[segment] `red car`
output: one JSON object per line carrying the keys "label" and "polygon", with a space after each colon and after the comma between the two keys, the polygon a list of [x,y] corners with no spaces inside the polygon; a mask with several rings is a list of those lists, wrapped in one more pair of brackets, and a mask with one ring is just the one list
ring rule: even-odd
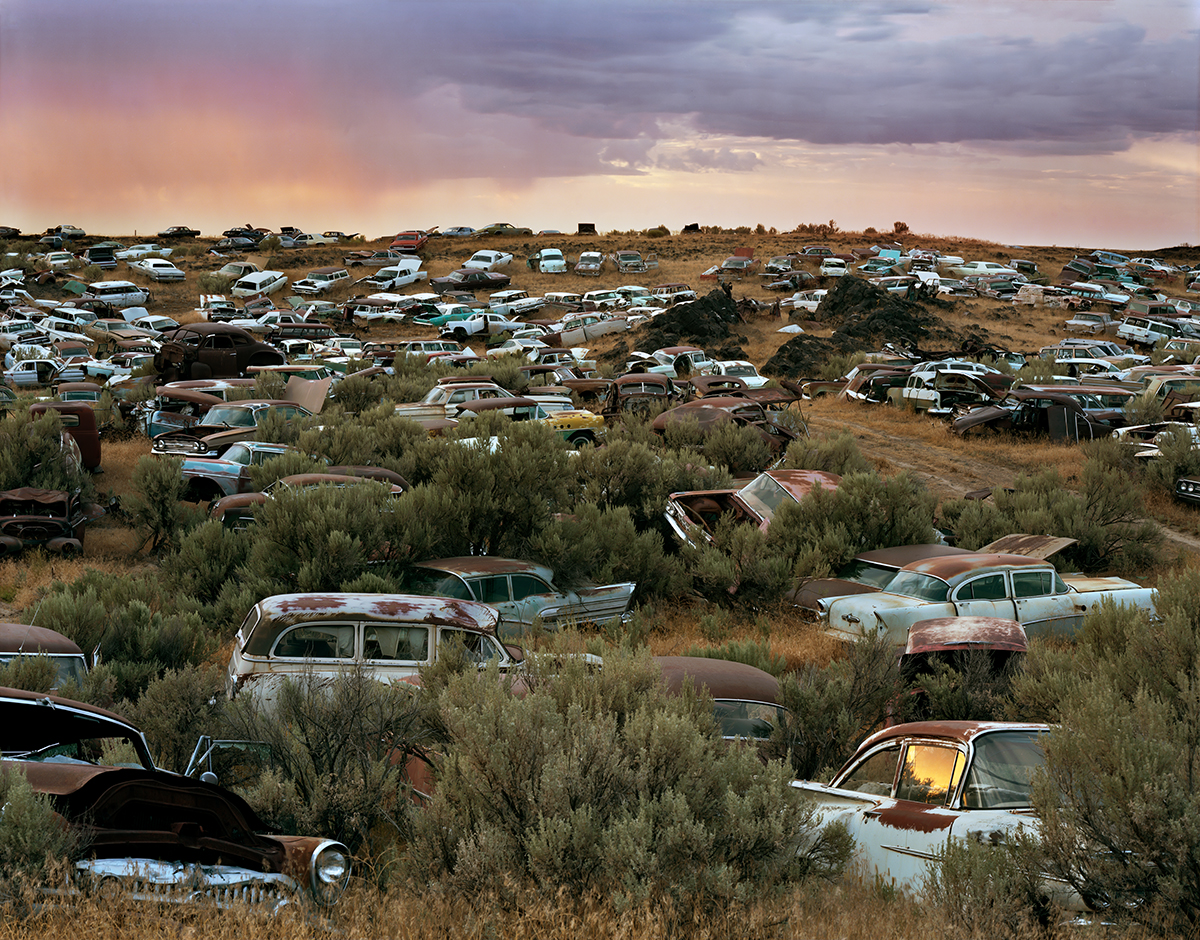
{"label": "red car", "polygon": [[410,254],[421,250],[429,240],[429,234],[423,231],[413,230],[398,233],[388,248]]}

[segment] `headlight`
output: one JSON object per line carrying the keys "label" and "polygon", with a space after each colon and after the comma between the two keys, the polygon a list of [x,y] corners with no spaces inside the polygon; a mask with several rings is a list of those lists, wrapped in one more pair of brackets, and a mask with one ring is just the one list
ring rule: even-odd
{"label": "headlight", "polygon": [[323,905],[332,905],[340,898],[346,887],[350,874],[349,850],[340,843],[329,841],[321,844],[313,854],[310,867],[312,892],[317,902]]}

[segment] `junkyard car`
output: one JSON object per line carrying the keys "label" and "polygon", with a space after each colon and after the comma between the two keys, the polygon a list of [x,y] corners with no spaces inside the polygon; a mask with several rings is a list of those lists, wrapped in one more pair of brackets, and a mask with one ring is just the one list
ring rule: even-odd
{"label": "junkyard car", "polygon": [[920,620],[953,616],[999,617],[1018,621],[1030,635],[1075,635],[1086,614],[1107,598],[1154,613],[1154,591],[1124,579],[1113,577],[1060,576],[1050,562],[1021,555],[965,552],[917,560],[903,566],[877,592],[821,597],[816,602],[819,620],[831,635],[853,641],[867,634],[886,635],[893,644],[904,645],[910,625]]}
{"label": "junkyard car", "polygon": [[[213,784],[157,769],[141,731],[115,714],[93,706],[45,694],[5,689],[0,690],[0,716],[6,729],[3,742],[2,770],[21,772],[35,790],[48,795],[68,826],[78,829],[86,844],[88,857],[75,863],[68,891],[121,890],[134,899],[164,903],[209,900],[221,906],[243,899],[256,899],[277,907],[307,898],[325,907],[338,902],[350,878],[349,851],[342,843],[317,837],[266,835],[267,827],[242,798]],[[121,765],[104,764],[102,754],[119,750],[128,756]]]}
{"label": "junkyard car", "polygon": [[522,660],[521,649],[504,645],[495,634],[499,616],[494,607],[464,599],[396,594],[333,594],[280,594],[256,603],[237,632],[228,670],[227,693],[232,696],[245,689],[268,700],[281,677],[311,673],[331,677],[360,666],[385,683],[413,676],[437,658],[439,649],[452,638],[464,643],[470,659],[482,665],[494,660],[506,670]]}
{"label": "junkyard car", "polygon": [[277,349],[260,341],[244,330],[226,323],[202,322],[186,325],[162,336],[162,345],[155,357],[155,366],[166,381],[186,379],[228,378],[243,375],[250,365],[283,365],[287,358]]}
{"label": "junkyard car", "polygon": [[603,253],[595,251],[580,252],[579,258],[574,268],[574,273],[583,276],[599,276],[603,269],[605,258]]}
{"label": "junkyard car", "polygon": [[283,272],[275,271],[261,271],[248,274],[236,281],[231,290],[232,295],[236,297],[255,297],[268,295],[281,289],[287,284],[288,278]]}
{"label": "junkyard car", "polygon": [[507,236],[531,236],[533,233],[531,229],[523,227],[518,227],[508,223],[492,223],[479,229],[474,232],[474,236],[490,236],[494,235]]}
{"label": "junkyard car", "polygon": [[87,660],[77,644],[62,634],[48,628],[16,623],[0,623],[0,665],[7,665],[24,657],[46,657],[56,666],[57,674],[50,691],[54,691],[67,681],[81,683],[85,680],[88,670]]}
{"label": "junkyard car", "polygon": [[68,555],[82,552],[86,524],[103,514],[101,507],[83,501],[78,493],[29,487],[0,492],[0,554],[7,555],[17,554],[27,548],[40,547],[52,552]]}
{"label": "junkyard car", "polygon": [[1054,439],[1078,440],[1109,436],[1115,423],[1120,423],[1124,420],[1120,412],[1107,416],[1090,416],[1076,400],[1065,394],[1032,389],[1019,389],[1010,392],[996,402],[976,408],[954,420],[952,428],[957,435],[989,429],[1032,434],[1048,434]]}
{"label": "junkyard car", "polygon": [[211,407],[196,425],[157,435],[152,441],[152,454],[197,457],[217,457],[236,442],[254,440],[259,425],[271,412],[280,413],[288,421],[311,416],[313,412],[291,401],[252,400],[225,403]]}
{"label": "junkyard car", "polygon": [[532,562],[488,556],[469,556],[424,561],[410,569],[404,576],[404,588],[415,593],[486,603],[497,608],[501,615],[500,632],[504,634],[521,634],[538,622],[548,629],[556,629],[561,625],[586,622],[601,624],[613,619],[626,617],[636,583],[626,582],[571,591],[561,591],[553,586],[553,570]]}
{"label": "junkyard car", "polygon": [[343,264],[346,268],[357,266],[380,267],[395,264],[411,257],[398,251],[387,249],[374,251],[360,250],[349,253],[343,257]]}
{"label": "junkyard car", "polygon": [[556,248],[541,248],[528,257],[527,262],[528,268],[542,273],[565,273],[567,269],[567,262],[561,250]]}
{"label": "junkyard car", "polygon": [[453,418],[462,404],[480,399],[512,397],[510,392],[490,380],[478,379],[448,379],[442,380],[426,394],[420,402],[399,404],[395,406],[395,412],[398,416],[413,418]]}
{"label": "junkyard car", "polygon": [[173,253],[173,249],[162,247],[155,243],[143,243],[115,252],[115,257],[120,260],[132,261],[151,255],[156,255],[160,257],[168,257]]}
{"label": "junkyard car", "polygon": [[673,346],[660,348],[652,353],[634,352],[630,361],[626,363],[626,370],[632,372],[649,372],[661,374],[673,378],[685,378],[695,374],[708,374],[712,372],[713,362],[702,349],[692,346]]}
{"label": "junkyard car", "polygon": [[673,383],[667,376],[656,373],[634,373],[617,377],[607,391],[601,413],[606,417],[616,417],[625,412],[647,414],[679,399],[680,393]]}
{"label": "junkyard car", "polygon": [[430,279],[430,288],[439,294],[454,290],[477,291],[475,290],[494,291],[507,287],[511,282],[511,278],[507,275],[492,271],[465,268],[454,271],[448,276]]}
{"label": "junkyard car", "polygon": [[681,694],[685,684],[690,681],[697,690],[704,689],[712,697],[714,714],[721,734],[728,741],[739,740],[764,741],[770,738],[773,729],[787,711],[779,703],[779,682],[772,674],[747,664],[714,658],[687,656],[659,656],[654,659],[661,668],[663,681],[670,693]]}
{"label": "junkyard car", "polygon": [[641,252],[636,250],[620,250],[613,253],[612,259],[618,271],[622,273],[641,273],[658,267],[658,261],[655,253],[650,253],[644,256]]}
{"label": "junkyard car", "polygon": [[[796,781],[792,784],[817,802],[822,822],[844,821],[854,839],[856,859],[863,867],[865,876],[907,891],[919,891],[930,867],[953,840],[991,843],[1018,829],[1038,830],[1030,798],[1031,781],[1045,762],[1039,739],[1052,730],[1047,725],[994,722],[946,722],[914,722],[890,727],[868,738],[829,784]],[[1062,884],[1047,882],[1044,886],[1057,903],[1070,910],[1086,910],[1081,899]]]}
{"label": "junkyard car", "polygon": [[352,486],[385,484],[393,498],[400,496],[410,487],[400,474],[379,467],[351,466],[328,467],[326,471],[291,474],[272,483],[263,491],[235,493],[215,500],[209,507],[208,515],[210,520],[221,522],[224,527],[238,531],[245,530],[256,522],[255,508],[266,504],[280,493],[289,490],[306,490],[323,487],[344,488]]}
{"label": "junkyard car", "polygon": [[489,271],[506,266],[511,263],[513,257],[511,253],[488,249],[482,249],[474,253],[467,261],[463,263],[462,268],[468,268]]}
{"label": "junkyard car", "polygon": [[162,258],[146,257],[130,264],[130,268],[143,274],[156,282],[183,281],[186,276],[185,272],[170,261]]}
{"label": "junkyard car", "polygon": [[314,295],[327,292],[339,284],[350,282],[348,271],[343,267],[331,266],[310,270],[305,278],[293,283],[292,289],[303,295]]}
{"label": "junkyard car", "polygon": [[513,397],[482,399],[465,403],[458,408],[459,418],[484,412],[499,410],[507,414],[515,421],[533,420],[546,424],[571,446],[577,448],[598,443],[604,436],[606,430],[604,420],[601,416],[589,411],[571,408],[549,411],[539,402],[531,398]]}
{"label": "junkyard car", "polygon": [[761,404],[743,397],[729,396],[717,396],[697,399],[677,406],[658,415],[652,423],[652,429],[659,434],[664,434],[669,425],[678,421],[696,421],[703,432],[709,432],[729,422],[753,428],[775,453],[785,450],[789,443],[800,436],[796,428],[779,412],[767,411]]}
{"label": "junkyard car", "polygon": [[249,468],[289,452],[291,448],[287,445],[267,442],[243,441],[234,444],[217,457],[187,457],[183,459],[181,471],[186,484],[184,499],[189,501],[204,502],[237,493],[250,492],[253,488],[250,478]]}
{"label": "junkyard car", "polygon": [[680,541],[698,547],[705,543],[712,543],[718,522],[730,517],[737,523],[752,523],[765,533],[779,508],[789,502],[798,502],[816,488],[836,489],[841,476],[823,471],[803,470],[774,470],[761,473],[741,489],[677,492],[667,497],[666,520]]}
{"label": "junkyard car", "polygon": [[161,239],[178,238],[194,238],[200,235],[200,231],[186,226],[179,225],[177,226],[172,226],[158,233],[157,237]]}

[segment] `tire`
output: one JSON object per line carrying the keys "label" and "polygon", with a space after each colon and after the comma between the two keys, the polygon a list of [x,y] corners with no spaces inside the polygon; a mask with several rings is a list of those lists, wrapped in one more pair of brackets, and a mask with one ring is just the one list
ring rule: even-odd
{"label": "tire", "polygon": [[570,446],[577,450],[579,450],[587,446],[595,446],[595,439],[590,433],[578,433],[570,437],[566,440]]}

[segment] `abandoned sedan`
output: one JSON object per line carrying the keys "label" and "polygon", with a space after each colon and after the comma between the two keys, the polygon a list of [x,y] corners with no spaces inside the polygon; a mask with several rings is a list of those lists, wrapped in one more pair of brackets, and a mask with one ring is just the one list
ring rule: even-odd
{"label": "abandoned sedan", "polygon": [[810,470],[774,470],[761,473],[741,489],[677,492],[667,498],[666,519],[675,535],[682,542],[697,547],[704,543],[712,544],[717,524],[724,519],[731,518],[736,523],[752,523],[765,533],[778,509],[789,502],[798,502],[815,489],[835,489],[842,478],[836,474]]}
{"label": "abandoned sedan", "polygon": [[1060,576],[1049,561],[1015,554],[966,552],[913,561],[898,570],[877,593],[855,593],[843,596],[827,596],[816,600],[818,617],[831,635],[850,641],[875,632],[900,646],[906,644],[909,628],[917,621],[950,616],[999,617],[1018,621],[1030,635],[1074,636],[1086,614],[1107,599],[1154,613],[1154,590],[1117,577]]}
{"label": "abandoned sedan", "polygon": [[[117,715],[93,706],[40,693],[1,689],[0,716],[6,729],[1,769],[22,773],[35,791],[48,795],[68,826],[80,832],[88,857],[75,863],[67,890],[72,893],[99,889],[125,891],[131,899],[168,903],[207,901],[222,906],[252,898],[277,908],[307,898],[325,907],[339,901],[350,878],[349,850],[341,843],[317,837],[266,835],[267,827],[244,799],[213,784],[156,769],[141,731]],[[122,753],[122,765],[105,764],[103,754]]]}
{"label": "abandoned sedan", "polygon": [[627,582],[563,592],[553,585],[553,572],[544,566],[525,561],[487,556],[469,556],[425,561],[409,570],[404,579],[406,589],[415,593],[485,603],[500,610],[500,632],[507,635],[524,633],[537,622],[547,629],[556,629],[567,624],[588,622],[600,624],[618,618],[625,619],[636,583]]}
{"label": "abandoned sedan", "polygon": [[[867,876],[908,891],[920,891],[931,864],[936,862],[953,840],[992,843],[1019,829],[1036,830],[1038,825],[1030,797],[1032,779],[1045,764],[1040,738],[1051,731],[1048,725],[993,722],[947,721],[899,724],[869,737],[829,784],[795,781],[791,784],[817,802],[822,823],[843,821],[854,839],[856,857]],[[1081,898],[1061,882],[1044,881],[1043,886],[1056,902],[1068,910],[1086,910]]]}
{"label": "abandoned sedan", "polygon": [[228,670],[226,690],[230,697],[247,688],[257,697],[269,701],[284,677],[310,674],[330,678],[359,667],[381,681],[391,682],[417,675],[422,667],[435,661],[441,648],[452,638],[463,643],[470,659],[482,666],[494,660],[505,670],[522,661],[521,649],[505,646],[495,635],[499,616],[493,607],[468,600],[405,595],[337,593],[325,594],[297,594],[270,596],[254,606],[237,632]]}
{"label": "abandoned sedan", "polygon": [[217,457],[236,442],[254,440],[259,425],[273,412],[280,413],[286,422],[312,416],[312,412],[294,402],[282,400],[251,400],[214,405],[197,424],[158,435],[152,441],[152,454],[196,457]]}
{"label": "abandoned sedan", "polygon": [[800,436],[789,423],[786,413],[768,411],[759,403],[735,396],[719,396],[697,399],[677,406],[656,416],[651,427],[656,433],[663,435],[670,424],[681,421],[695,421],[703,432],[708,433],[729,422],[753,428],[775,453],[779,453]]}

